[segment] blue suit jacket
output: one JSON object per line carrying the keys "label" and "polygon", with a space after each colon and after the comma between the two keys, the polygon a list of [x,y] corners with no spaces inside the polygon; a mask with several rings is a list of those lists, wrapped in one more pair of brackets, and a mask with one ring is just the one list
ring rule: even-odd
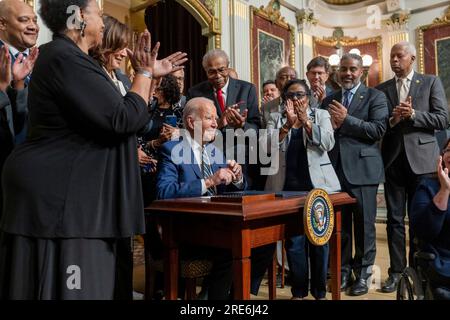
{"label": "blue suit jacket", "polygon": [[[201,181],[203,177],[200,166],[196,161],[189,143],[184,139],[179,141],[170,141],[164,144],[160,149],[160,159],[158,168],[157,185],[157,199],[168,199],[190,197],[198,197],[202,196],[202,186]],[[208,144],[207,149],[211,159],[212,171],[215,172],[221,168],[227,167],[225,158],[222,152],[212,144]],[[217,192],[220,194],[226,191],[236,191],[237,189],[232,183],[228,186],[222,185],[217,186]],[[177,159],[183,159],[182,163],[178,163]],[[172,157],[172,153],[177,156]],[[244,182],[244,190],[246,185]]]}

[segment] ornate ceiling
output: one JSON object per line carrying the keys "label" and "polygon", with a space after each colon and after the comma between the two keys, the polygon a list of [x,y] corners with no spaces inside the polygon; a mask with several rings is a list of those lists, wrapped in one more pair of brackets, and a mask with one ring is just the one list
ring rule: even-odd
{"label": "ornate ceiling", "polygon": [[336,5],[346,5],[353,4],[365,1],[363,0],[322,0],[325,2],[329,4]]}

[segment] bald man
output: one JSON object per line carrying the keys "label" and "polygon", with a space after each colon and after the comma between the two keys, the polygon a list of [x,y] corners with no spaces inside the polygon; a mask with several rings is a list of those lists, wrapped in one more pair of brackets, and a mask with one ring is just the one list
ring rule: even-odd
{"label": "bald man", "polygon": [[[283,103],[281,95],[279,97],[266,103],[261,106],[261,118],[262,118],[261,122],[262,128],[266,128],[268,121],[270,117],[270,113],[275,112],[281,112],[281,107]],[[276,86],[281,94],[286,83],[289,81],[297,78],[297,73],[295,69],[289,66],[286,66],[277,71],[276,76],[275,82]]]}
{"label": "bald man", "polygon": [[[435,162],[439,155],[439,148],[435,135],[435,131],[446,129],[449,121],[448,114],[448,105],[444,89],[441,80],[437,76],[418,74],[413,68],[416,58],[416,48],[410,42],[400,42],[392,47],[390,57],[391,70],[395,73],[395,77],[381,84],[377,88],[387,95],[390,118],[389,125],[382,144],[382,153],[385,169],[386,182],[384,186],[387,209],[387,231],[390,260],[389,276],[381,290],[387,293],[395,291],[402,272],[407,264],[406,254],[405,219],[406,209],[410,210],[411,201],[417,187],[421,180],[435,172]],[[414,245],[413,241],[414,235],[410,227],[409,231],[410,239],[409,265],[413,264]]]}
{"label": "bald man", "polygon": [[[11,60],[12,76],[10,84],[6,88],[2,89],[3,100],[9,102],[1,103],[0,108],[0,182],[1,180],[1,173],[4,161],[13,149],[15,144],[23,140],[25,133],[24,127],[26,122],[27,110],[27,83],[35,60],[37,56],[37,51],[26,65],[19,60],[16,64],[16,59],[30,54],[29,48],[35,46],[37,39],[39,28],[37,25],[37,17],[32,8],[20,0],[4,0],[0,2],[0,46],[2,50],[7,45]],[[2,204],[1,185],[0,186],[0,217]]]}

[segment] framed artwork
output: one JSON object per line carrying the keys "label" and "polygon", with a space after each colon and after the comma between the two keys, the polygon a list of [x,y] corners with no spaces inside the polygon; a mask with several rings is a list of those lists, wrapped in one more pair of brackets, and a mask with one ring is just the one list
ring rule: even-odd
{"label": "framed artwork", "polygon": [[279,12],[275,13],[262,7],[259,9],[252,6],[250,11],[251,19],[251,33],[250,37],[251,41],[250,49],[251,47],[252,83],[256,85],[258,96],[261,96],[261,87],[264,82],[268,80],[275,80],[276,72],[283,66],[289,65],[295,68],[295,34],[294,27],[286,23]]}
{"label": "framed artwork", "polygon": [[439,76],[443,84],[446,94],[449,106],[450,106],[450,61],[448,58],[448,54],[450,51],[450,20],[445,16],[441,19],[435,19],[434,23],[429,25],[423,26],[418,29],[418,36],[419,62],[419,72],[427,74],[431,74]]}
{"label": "framed artwork", "polygon": [[383,78],[382,36],[366,39],[361,39],[345,37],[340,40],[341,49],[337,49],[337,40],[331,39],[320,39],[316,37],[313,37],[313,52],[314,56],[322,56],[327,58],[333,54],[342,54],[347,53],[352,49],[359,49],[362,55],[368,54],[373,57],[373,62],[368,71],[367,82],[369,87],[374,87],[382,82]]}

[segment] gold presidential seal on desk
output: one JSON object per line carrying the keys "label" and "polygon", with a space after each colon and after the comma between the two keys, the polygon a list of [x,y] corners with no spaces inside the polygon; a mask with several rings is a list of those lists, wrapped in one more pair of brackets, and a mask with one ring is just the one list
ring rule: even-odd
{"label": "gold presidential seal on desk", "polygon": [[305,233],[312,244],[318,246],[322,246],[328,243],[333,231],[334,225],[334,213],[333,206],[327,192],[325,190],[317,188],[309,192],[305,202],[303,218]]}

